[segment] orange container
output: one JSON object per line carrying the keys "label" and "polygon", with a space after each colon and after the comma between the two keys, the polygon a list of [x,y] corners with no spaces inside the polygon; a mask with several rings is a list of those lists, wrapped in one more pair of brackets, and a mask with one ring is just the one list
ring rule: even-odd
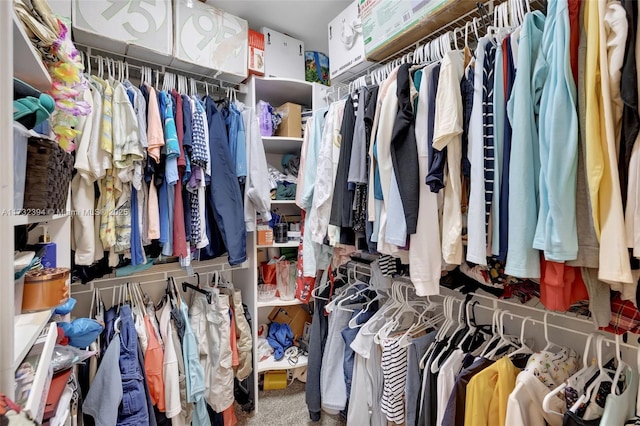
{"label": "orange container", "polygon": [[273,244],[273,230],[269,227],[265,225],[261,225],[263,226],[258,226],[257,231],[257,245],[269,245]]}
{"label": "orange container", "polygon": [[25,274],[22,307],[22,311],[36,311],[50,309],[67,302],[69,296],[70,274],[69,268],[46,268],[40,270],[30,271]]}

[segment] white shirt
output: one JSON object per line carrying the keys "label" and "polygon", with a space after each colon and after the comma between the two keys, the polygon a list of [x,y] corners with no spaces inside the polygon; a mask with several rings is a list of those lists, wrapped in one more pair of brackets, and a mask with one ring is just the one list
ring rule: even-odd
{"label": "white shirt", "polygon": [[462,244],[461,179],[461,167],[462,151],[461,142],[463,115],[462,100],[460,86],[460,82],[464,72],[464,53],[460,51],[450,51],[445,54],[441,64],[439,83],[436,99],[436,106],[433,148],[439,150],[447,148],[447,169],[444,202],[442,246],[442,252],[445,263],[452,265],[461,265],[463,249]]}
{"label": "white shirt", "polygon": [[409,258],[410,266],[410,277],[418,295],[423,296],[439,294],[439,282],[441,275],[442,261],[437,194],[430,191],[429,187],[424,182],[424,178],[428,172],[427,127],[427,115],[429,91],[428,82],[435,63],[423,69],[416,111],[415,132],[418,156],[419,172],[421,178],[419,200],[419,212],[416,233],[410,236]]}
{"label": "white shirt", "polygon": [[171,309],[170,304],[165,303],[160,319],[160,331],[164,344],[163,378],[165,389],[165,394],[166,418],[172,418],[178,416],[181,411],[181,405],[179,381],[179,371],[177,357],[172,336],[170,320],[170,313]]}

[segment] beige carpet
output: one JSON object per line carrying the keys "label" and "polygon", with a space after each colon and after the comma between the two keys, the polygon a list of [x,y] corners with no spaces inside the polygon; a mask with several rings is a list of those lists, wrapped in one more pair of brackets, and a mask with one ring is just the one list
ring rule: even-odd
{"label": "beige carpet", "polygon": [[245,413],[238,409],[237,411],[238,421],[238,426],[250,425],[285,426],[311,425],[318,426],[338,426],[347,425],[337,416],[331,416],[322,412],[322,418],[320,422],[315,423],[310,420],[305,400],[305,384],[296,380],[284,390],[259,391],[259,413]]}

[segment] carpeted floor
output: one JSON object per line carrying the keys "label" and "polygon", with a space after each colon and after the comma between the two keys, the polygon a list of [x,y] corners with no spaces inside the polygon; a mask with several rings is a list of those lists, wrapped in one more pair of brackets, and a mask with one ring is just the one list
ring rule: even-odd
{"label": "carpeted floor", "polygon": [[331,416],[323,412],[321,421],[316,423],[310,421],[305,399],[305,384],[296,380],[284,390],[259,391],[259,413],[245,413],[237,409],[238,422],[238,426],[252,425],[261,426],[295,426],[302,425],[325,426],[341,426],[346,425],[346,422],[342,421],[339,416]]}

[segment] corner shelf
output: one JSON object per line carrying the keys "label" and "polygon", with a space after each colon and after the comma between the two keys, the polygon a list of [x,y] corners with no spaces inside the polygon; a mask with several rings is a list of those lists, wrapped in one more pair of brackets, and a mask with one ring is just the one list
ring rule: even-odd
{"label": "corner shelf", "polygon": [[302,138],[286,137],[273,136],[269,137],[262,137],[265,152],[273,154],[290,154],[299,153],[302,146],[303,140]]}
{"label": "corner shelf", "polygon": [[32,44],[19,18],[14,11],[13,16],[13,31],[14,43],[13,48],[14,70],[14,76],[36,88],[41,91],[47,91],[51,89],[52,83],[51,78],[38,53]]}
{"label": "corner shelf", "polygon": [[282,78],[255,77],[255,91],[256,101],[263,100],[269,103],[275,107],[277,107],[287,102],[291,102],[300,105],[311,106],[313,98],[313,83],[301,80]]}
{"label": "corner shelf", "polygon": [[298,362],[294,365],[291,365],[286,357],[279,361],[274,361],[276,360],[272,356],[262,361],[258,361],[258,372],[260,373],[272,370],[286,370],[298,368],[307,366],[308,362],[308,357],[303,355],[298,358]]}
{"label": "corner shelf", "polygon": [[279,298],[275,298],[267,301],[263,301],[257,300],[257,308],[269,307],[292,306],[297,305],[303,303],[297,299],[287,300],[282,300]]}
{"label": "corner shelf", "polygon": [[14,360],[13,364],[14,370],[18,367],[34,344],[44,328],[51,318],[52,314],[52,310],[46,310],[38,312],[21,314],[16,315],[14,326],[15,327],[14,336]]}
{"label": "corner shelf", "polygon": [[283,243],[276,243],[264,245],[257,245],[256,248],[297,248],[301,242],[297,241],[289,241],[291,242]]}

